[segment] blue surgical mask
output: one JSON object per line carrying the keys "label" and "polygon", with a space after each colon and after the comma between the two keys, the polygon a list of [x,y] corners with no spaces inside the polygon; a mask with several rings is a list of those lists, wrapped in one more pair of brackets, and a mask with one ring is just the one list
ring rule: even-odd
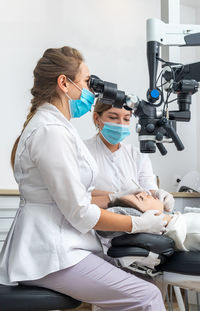
{"label": "blue surgical mask", "polygon": [[121,124],[118,124],[110,122],[104,122],[101,120],[104,124],[103,128],[101,131],[102,136],[111,144],[113,145],[117,144],[122,141],[126,137],[130,135],[130,133],[129,126]]}
{"label": "blue surgical mask", "polygon": [[91,108],[94,103],[95,95],[91,92],[88,90],[84,88],[80,89],[78,85],[76,85],[73,81],[68,78],[68,80],[74,84],[80,91],[81,89],[81,94],[80,99],[78,99],[74,100],[69,97],[68,94],[66,94],[69,99],[69,103],[70,113],[72,118],[78,118],[85,114],[86,113],[91,110]]}

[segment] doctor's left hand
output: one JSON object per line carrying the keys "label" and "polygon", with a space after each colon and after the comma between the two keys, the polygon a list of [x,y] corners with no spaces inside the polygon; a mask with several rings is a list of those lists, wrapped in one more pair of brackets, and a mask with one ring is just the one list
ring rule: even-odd
{"label": "doctor's left hand", "polygon": [[172,212],[173,210],[175,201],[172,195],[168,192],[162,189],[158,189],[154,194],[154,196],[158,198],[159,200],[163,202],[164,208],[165,211],[168,212]]}

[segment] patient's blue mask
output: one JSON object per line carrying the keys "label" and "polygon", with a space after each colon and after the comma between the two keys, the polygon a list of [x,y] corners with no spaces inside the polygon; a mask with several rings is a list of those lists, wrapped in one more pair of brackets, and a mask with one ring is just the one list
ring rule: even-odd
{"label": "patient's blue mask", "polygon": [[118,124],[110,122],[104,122],[101,120],[104,124],[104,125],[101,131],[102,136],[111,144],[113,145],[117,144],[123,140],[126,139],[124,138],[130,135],[129,125]]}
{"label": "patient's blue mask", "polygon": [[76,99],[76,100],[71,99],[67,93],[66,94],[69,99],[69,105],[70,113],[72,118],[78,118],[85,114],[86,113],[91,110],[91,108],[94,103],[95,95],[87,89],[83,88],[82,89],[77,85],[70,79],[68,78],[69,81],[81,91],[81,94],[80,99]]}

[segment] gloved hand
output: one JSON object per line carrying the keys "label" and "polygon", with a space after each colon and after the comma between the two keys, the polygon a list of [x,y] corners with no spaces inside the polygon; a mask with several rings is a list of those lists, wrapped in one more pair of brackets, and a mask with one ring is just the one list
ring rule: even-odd
{"label": "gloved hand", "polygon": [[164,210],[168,212],[172,212],[173,210],[175,201],[172,195],[166,191],[162,189],[158,189],[154,194],[154,196],[158,198],[161,202],[162,201],[164,206]]}
{"label": "gloved hand", "polygon": [[164,216],[163,214],[157,216],[154,214],[157,214],[159,212],[154,210],[149,210],[142,214],[142,216],[131,216],[132,220],[132,231],[127,233],[134,233],[143,232],[148,233],[161,234],[166,231],[165,226],[167,223],[168,222],[163,220]]}

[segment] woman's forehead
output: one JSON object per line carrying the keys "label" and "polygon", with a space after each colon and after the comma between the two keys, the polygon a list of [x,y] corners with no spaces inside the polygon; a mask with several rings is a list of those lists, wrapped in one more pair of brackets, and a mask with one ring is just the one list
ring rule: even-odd
{"label": "woman's forehead", "polygon": [[108,110],[104,112],[107,114],[111,114],[115,115],[113,114],[120,116],[125,116],[129,115],[128,116],[130,115],[130,111],[127,110],[123,108],[117,108],[113,107]]}
{"label": "woman's forehead", "polygon": [[89,79],[90,75],[89,68],[87,66],[84,62],[82,62],[79,67],[79,71],[77,75],[79,75],[79,77],[83,77],[81,78],[88,77]]}

